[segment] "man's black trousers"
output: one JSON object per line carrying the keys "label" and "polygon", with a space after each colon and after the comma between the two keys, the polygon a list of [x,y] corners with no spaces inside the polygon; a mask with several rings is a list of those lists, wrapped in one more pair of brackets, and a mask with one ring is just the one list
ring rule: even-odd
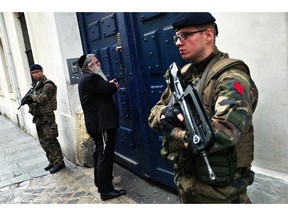
{"label": "man's black trousers", "polygon": [[113,178],[113,169],[114,155],[115,143],[116,129],[109,129],[99,133],[94,137],[93,137],[96,147],[93,155],[94,159],[94,181],[99,193],[105,193],[113,191],[114,189],[112,182]]}

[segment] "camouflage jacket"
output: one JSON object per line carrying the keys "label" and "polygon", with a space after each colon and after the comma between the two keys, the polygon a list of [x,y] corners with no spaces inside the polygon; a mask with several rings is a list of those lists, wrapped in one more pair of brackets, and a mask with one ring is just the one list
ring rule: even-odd
{"label": "camouflage jacket", "polygon": [[[249,148],[250,150],[249,159],[245,159],[243,164],[238,164],[237,167],[247,166],[251,163],[253,156],[253,134],[252,115],[257,104],[258,94],[253,93],[251,86],[253,82],[248,74],[242,70],[237,68],[227,68],[220,76],[215,79],[212,85],[212,78],[204,81],[205,85],[200,94],[204,106],[208,116],[209,116],[216,136],[216,141],[209,151],[211,153],[224,150],[232,146],[235,147],[240,141],[242,135],[243,137],[241,143],[247,143],[245,139],[249,139]],[[151,110],[148,120],[150,127],[158,131],[162,130],[160,122],[160,114],[169,102],[172,96],[171,90],[168,87],[163,93],[160,99],[157,103]],[[204,70],[200,71],[195,70],[187,71],[187,67],[183,67],[181,71],[187,82],[195,86],[198,91],[197,85],[202,78]],[[183,148],[181,143],[185,142],[187,132],[179,129],[174,138],[175,143],[180,143],[176,146]],[[227,58],[228,54],[221,53],[222,57],[220,58]],[[217,48],[214,51],[214,56],[219,52]]]}
{"label": "camouflage jacket", "polygon": [[39,88],[32,94],[30,96],[33,101],[34,102],[29,105],[29,111],[33,116],[37,116],[46,114],[51,113],[57,109],[57,102],[56,97],[57,91],[57,87],[52,81],[47,79],[45,75],[44,74],[42,80],[38,81],[43,83],[40,88]]}

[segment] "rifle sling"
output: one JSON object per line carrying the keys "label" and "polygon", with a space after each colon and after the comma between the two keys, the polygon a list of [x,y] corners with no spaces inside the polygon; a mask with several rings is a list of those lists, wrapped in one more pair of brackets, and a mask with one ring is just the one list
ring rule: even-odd
{"label": "rifle sling", "polygon": [[213,65],[218,61],[219,61],[222,56],[221,52],[218,52],[216,55],[210,62],[207,66],[205,70],[202,75],[201,79],[199,81],[196,85],[195,87],[198,93],[200,98],[202,99],[202,95],[204,87],[205,82],[209,72]]}

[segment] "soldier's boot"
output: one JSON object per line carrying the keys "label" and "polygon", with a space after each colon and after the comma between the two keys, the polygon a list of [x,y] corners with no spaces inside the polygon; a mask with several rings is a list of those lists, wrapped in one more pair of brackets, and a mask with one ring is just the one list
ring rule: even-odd
{"label": "soldier's boot", "polygon": [[48,171],[53,168],[53,164],[49,163],[48,166],[47,166],[43,169],[46,171]]}
{"label": "soldier's boot", "polygon": [[59,171],[64,168],[65,168],[65,164],[60,164],[62,165],[56,165],[52,167],[54,168],[50,169],[50,173],[53,174]]}

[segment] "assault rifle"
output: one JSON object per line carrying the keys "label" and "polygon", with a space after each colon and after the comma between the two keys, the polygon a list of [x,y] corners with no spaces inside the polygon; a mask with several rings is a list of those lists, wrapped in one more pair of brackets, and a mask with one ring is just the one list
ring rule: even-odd
{"label": "assault rifle", "polygon": [[41,86],[43,82],[42,81],[38,81],[32,88],[28,90],[28,91],[22,99],[21,102],[20,106],[17,108],[20,109],[20,107],[26,104],[27,104],[31,103],[32,99],[30,97],[31,94],[35,91]]}
{"label": "assault rifle", "polygon": [[203,158],[206,164],[208,171],[209,177],[211,181],[215,181],[216,179],[215,175],[211,167],[207,156],[207,152],[209,148],[214,141],[215,137],[211,124],[205,111],[197,91],[192,85],[188,85],[185,88],[183,81],[181,77],[181,72],[178,68],[175,62],[171,64],[168,70],[170,83],[169,84],[174,96],[168,105],[172,106],[179,104],[184,116],[184,124],[186,129],[188,133],[189,143],[188,148],[195,154],[200,154]]}

